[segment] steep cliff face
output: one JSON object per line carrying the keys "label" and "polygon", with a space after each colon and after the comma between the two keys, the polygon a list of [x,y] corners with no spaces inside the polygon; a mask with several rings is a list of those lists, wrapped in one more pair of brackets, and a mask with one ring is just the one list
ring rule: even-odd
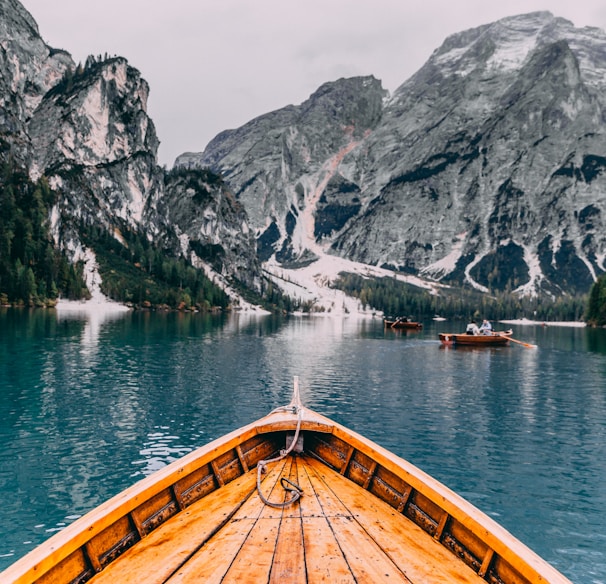
{"label": "steep cliff face", "polygon": [[222,172],[246,209],[259,238],[260,257],[291,265],[329,253],[367,264],[384,266],[439,282],[468,284],[485,291],[515,290],[521,294],[586,292],[597,275],[605,270],[606,150],[604,87],[606,80],[606,33],[597,29],[577,29],[569,22],[542,11],[509,18],[451,36],[433,54],[427,63],[387,100],[379,82],[371,78],[341,80],[323,87],[304,104],[264,116],[237,130],[217,136],[202,154],[187,154],[178,159],[177,165],[209,167]]}
{"label": "steep cliff face", "polygon": [[[234,202],[223,185],[198,185],[210,196],[197,198],[195,202],[179,180],[165,181],[165,171],[157,165],[158,140],[153,122],[147,114],[148,84],[124,58],[89,58],[85,64],[76,66],[68,53],[48,48],[40,38],[35,21],[17,0],[0,0],[0,150],[10,154],[35,179],[44,175],[58,196],[50,218],[56,243],[76,260],[92,257],[82,244],[82,228],[93,225],[114,233],[119,242],[121,228],[133,229],[165,248],[188,257],[207,246],[213,246],[215,260],[205,266],[213,277],[212,266],[219,266],[220,275],[227,281],[241,277],[250,287],[259,286],[259,265],[256,259],[254,238],[249,238],[246,212]],[[186,180],[195,182],[195,175]]]}
{"label": "steep cliff face", "polygon": [[46,174],[53,188],[60,192],[59,213],[65,224],[70,215],[78,220],[93,221],[109,228],[119,219],[134,228],[143,225],[148,200],[160,197],[163,190],[162,171],[155,165],[158,142],[153,124],[145,112],[149,88],[137,70],[129,66],[125,59],[118,58],[100,62],[91,62],[65,77],[48,91],[28,122],[27,127],[31,142],[30,170],[32,175]]}
{"label": "steep cliff face", "polygon": [[1,0],[0,5],[0,130],[1,136],[18,160],[23,162],[27,156],[28,139],[25,131],[25,124],[42,99],[43,95],[61,78],[65,71],[73,67],[71,56],[66,52],[52,49],[45,44],[40,37],[36,22],[17,0]]}

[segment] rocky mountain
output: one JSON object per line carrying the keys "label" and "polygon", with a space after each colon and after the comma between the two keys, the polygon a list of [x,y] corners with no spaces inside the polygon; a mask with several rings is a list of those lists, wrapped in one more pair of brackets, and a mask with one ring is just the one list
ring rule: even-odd
{"label": "rocky mountain", "polygon": [[49,47],[41,39],[36,22],[17,0],[0,0],[0,153],[3,161],[12,161],[27,172],[33,181],[44,176],[57,195],[51,214],[52,230],[56,244],[68,252],[72,259],[94,263],[94,254],[83,242],[83,233],[91,224],[113,233],[116,240],[126,246],[121,231],[132,230],[177,256],[185,257],[226,286],[239,282],[250,289],[260,289],[260,266],[255,253],[255,240],[245,212],[222,181],[210,173],[195,171],[168,173],[157,164],[158,140],[153,122],[147,114],[148,85],[137,70],[121,57],[89,57],[85,64],[75,64],[67,52]]}
{"label": "rocky mountain", "polygon": [[[339,270],[378,276],[395,273],[397,278],[428,288],[464,285],[486,292],[513,291],[521,295],[585,293],[606,267],[606,139],[605,135],[606,35],[601,29],[579,28],[546,12],[516,16],[450,36],[425,65],[390,96],[373,76],[327,82],[304,102],[258,117],[242,127],[219,134],[202,153],[183,153],[170,173],[157,165],[158,136],[146,110],[150,86],[123,57],[98,56],[76,65],[68,52],[45,45],[34,19],[17,0],[0,0],[0,162],[21,168],[34,181],[43,176],[56,194],[50,217],[55,244],[73,259],[97,264],[87,235],[92,225],[105,231],[126,248],[132,231],[176,257],[185,257],[237,297],[234,286],[262,291],[264,273],[291,296],[313,304]],[[333,296],[331,307],[346,306],[345,298]]]}
{"label": "rocky mountain", "polygon": [[37,25],[31,16],[17,0],[1,0],[0,5],[0,129],[5,151],[10,146],[13,155],[22,163],[28,158],[29,142],[25,124],[40,103],[45,93],[59,81],[65,72],[74,66],[71,56],[64,51],[51,49],[45,45],[39,34]]}
{"label": "rocky mountain", "polygon": [[373,77],[343,79],[323,85],[306,102],[259,117],[240,128],[220,133],[202,153],[185,153],[175,163],[180,168],[209,168],[222,174],[247,213],[258,242],[259,256],[269,266],[294,269],[328,256],[386,268],[442,284],[464,284],[486,292],[511,290],[524,295],[585,293],[605,267],[606,247],[606,92],[606,33],[596,28],[575,28],[571,23],[544,11],[508,18],[448,37],[423,67],[390,96]]}

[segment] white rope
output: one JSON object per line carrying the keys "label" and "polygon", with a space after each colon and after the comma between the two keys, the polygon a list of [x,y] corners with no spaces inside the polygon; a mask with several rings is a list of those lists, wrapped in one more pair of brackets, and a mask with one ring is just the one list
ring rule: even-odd
{"label": "white rope", "polygon": [[261,475],[267,472],[266,465],[272,463],[277,462],[285,458],[295,448],[299,435],[302,422],[302,406],[286,406],[275,409],[272,413],[281,411],[286,412],[298,413],[298,418],[297,425],[294,437],[289,447],[280,451],[280,455],[272,459],[260,460],[257,466],[257,489],[260,497],[264,504],[277,508],[283,508],[295,502],[302,496],[303,492],[301,488],[291,481],[283,477],[281,480],[281,484],[284,489],[292,493],[290,498],[285,501],[280,503],[269,501],[263,494],[261,488]]}

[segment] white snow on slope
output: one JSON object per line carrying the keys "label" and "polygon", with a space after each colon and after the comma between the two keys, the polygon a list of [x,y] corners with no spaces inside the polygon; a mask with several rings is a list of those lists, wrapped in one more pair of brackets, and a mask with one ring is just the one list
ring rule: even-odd
{"label": "white snow on slope", "polygon": [[124,312],[130,309],[124,305],[114,302],[107,298],[102,292],[100,287],[101,283],[101,278],[98,271],[98,264],[94,252],[86,247],[77,251],[74,261],[84,261],[84,276],[87,287],[91,293],[91,299],[87,301],[70,301],[62,299],[57,303],[56,308],[59,312],[80,312],[84,311],[91,312]]}
{"label": "white snow on slope", "polygon": [[464,232],[457,235],[455,241],[452,245],[451,250],[445,257],[421,269],[421,274],[425,274],[430,276],[433,278],[438,278],[450,273],[455,269],[458,261],[461,257],[464,244],[467,236],[467,232]]}
{"label": "white snow on slope", "polygon": [[289,297],[313,304],[312,312],[335,316],[372,316],[377,314],[376,310],[364,307],[359,300],[331,287],[341,272],[356,274],[365,277],[390,277],[409,284],[414,285],[434,293],[443,285],[431,284],[417,277],[395,273],[390,270],[355,262],[331,255],[323,254],[318,260],[302,268],[294,269],[286,269],[272,260],[264,264],[264,268],[273,281]]}

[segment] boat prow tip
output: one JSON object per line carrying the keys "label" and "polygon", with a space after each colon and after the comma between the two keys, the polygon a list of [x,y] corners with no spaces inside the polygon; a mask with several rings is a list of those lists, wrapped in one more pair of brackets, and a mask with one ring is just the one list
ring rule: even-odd
{"label": "boat prow tip", "polygon": [[293,382],[293,391],[291,401],[289,405],[295,407],[300,408],[304,406],[301,401],[299,385],[299,377],[294,375]]}

